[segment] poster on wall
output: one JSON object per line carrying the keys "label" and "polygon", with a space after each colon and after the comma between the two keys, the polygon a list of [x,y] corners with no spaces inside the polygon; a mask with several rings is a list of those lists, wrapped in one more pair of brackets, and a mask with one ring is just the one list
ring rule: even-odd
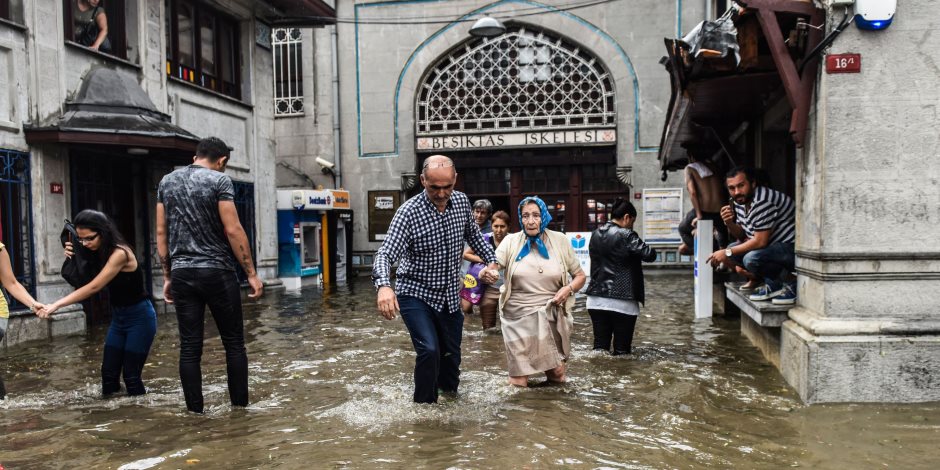
{"label": "poster on wall", "polygon": [[683,217],[682,204],[683,193],[682,188],[648,188],[643,190],[643,238],[646,243],[663,245],[682,243],[678,231],[678,227]]}
{"label": "poster on wall", "polygon": [[396,211],[400,205],[401,201],[401,195],[399,191],[395,190],[387,191],[368,191],[368,196],[367,200],[368,208],[368,221],[369,241],[384,241],[389,226]]}

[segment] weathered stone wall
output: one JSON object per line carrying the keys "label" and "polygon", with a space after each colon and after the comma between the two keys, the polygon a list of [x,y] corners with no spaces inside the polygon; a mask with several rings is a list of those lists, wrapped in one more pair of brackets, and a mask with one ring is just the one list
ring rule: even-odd
{"label": "weathered stone wall", "polygon": [[[783,332],[782,372],[807,401],[919,401],[940,399],[935,376],[940,357],[940,304],[933,293],[940,289],[940,247],[936,244],[940,218],[940,169],[934,164],[940,145],[940,80],[940,38],[933,33],[940,25],[940,4],[927,0],[903,2],[892,26],[884,31],[872,32],[850,27],[836,40],[829,53],[861,53],[861,74],[821,74],[807,147],[798,160],[798,304]],[[841,20],[841,11],[828,20],[831,26]]]}

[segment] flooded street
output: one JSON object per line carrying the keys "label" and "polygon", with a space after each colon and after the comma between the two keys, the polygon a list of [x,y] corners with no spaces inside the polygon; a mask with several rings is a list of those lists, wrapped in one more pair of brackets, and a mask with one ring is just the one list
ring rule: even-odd
{"label": "flooded street", "polygon": [[175,316],[159,315],[159,331],[143,376],[150,393],[142,397],[99,398],[99,370],[105,327],[99,327],[87,336],[61,339],[17,349],[0,356],[0,368],[11,396],[0,402],[0,464],[5,468],[346,468],[690,468],[709,467],[772,468],[937,468],[940,457],[940,405],[842,405],[804,406],[776,371],[740,333],[737,318],[694,322],[689,276],[648,275],[648,301],[638,322],[633,355],[619,358],[590,351],[591,323],[581,301],[572,340],[575,350],[569,369],[570,382],[563,386],[538,386],[545,377],[531,381],[530,390],[507,387],[501,336],[481,332],[479,316],[471,316],[465,327],[460,395],[433,407],[411,403],[414,354],[403,322],[381,320],[375,310],[375,292],[366,278],[327,294],[312,288],[302,294],[274,294],[246,308],[246,340],[250,359],[251,407],[233,411],[228,404],[222,348],[214,327],[209,327],[203,364],[206,416],[186,414],[177,372],[178,349]]}

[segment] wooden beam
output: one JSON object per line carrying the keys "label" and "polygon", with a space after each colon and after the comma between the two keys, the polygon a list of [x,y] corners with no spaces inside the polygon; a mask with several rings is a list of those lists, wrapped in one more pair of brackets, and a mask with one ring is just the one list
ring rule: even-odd
{"label": "wooden beam", "polygon": [[795,109],[799,107],[801,83],[798,71],[785,45],[780,27],[775,12],[769,9],[760,9],[758,12],[761,25],[775,64],[782,80],[791,108]]}

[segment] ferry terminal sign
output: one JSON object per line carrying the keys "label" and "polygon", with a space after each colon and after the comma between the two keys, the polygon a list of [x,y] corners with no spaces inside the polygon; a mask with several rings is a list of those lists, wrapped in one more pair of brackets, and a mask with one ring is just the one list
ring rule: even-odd
{"label": "ferry terminal sign", "polygon": [[418,137],[417,142],[417,151],[462,150],[526,147],[546,147],[592,145],[616,145],[616,129],[604,128],[606,129],[592,129],[548,131],[537,131],[517,133],[505,133],[462,135],[445,135],[429,137]]}

